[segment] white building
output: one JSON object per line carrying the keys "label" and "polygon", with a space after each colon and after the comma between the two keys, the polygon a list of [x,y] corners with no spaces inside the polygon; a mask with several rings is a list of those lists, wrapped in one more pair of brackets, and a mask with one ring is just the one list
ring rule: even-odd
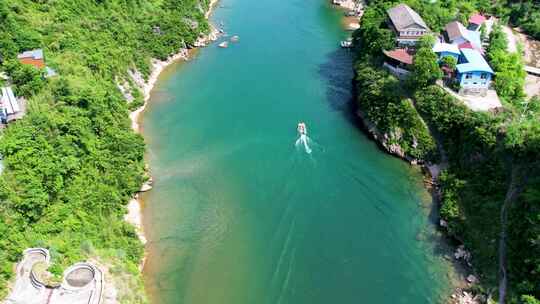
{"label": "white building", "polygon": [[430,32],[430,30],[418,13],[417,13],[406,4],[400,4],[391,8],[387,12],[389,19],[389,25],[396,34],[397,40],[399,46],[408,46],[415,45],[416,43],[421,37]]}
{"label": "white building", "polygon": [[17,99],[12,91],[11,87],[1,87],[0,106],[0,120],[3,124],[13,119],[18,119],[17,114],[21,113],[21,108]]}

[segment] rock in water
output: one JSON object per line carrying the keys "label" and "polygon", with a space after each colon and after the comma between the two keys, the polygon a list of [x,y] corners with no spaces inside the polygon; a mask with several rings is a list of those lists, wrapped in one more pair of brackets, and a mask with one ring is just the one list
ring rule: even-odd
{"label": "rock in water", "polygon": [[471,274],[472,275],[467,276],[466,280],[470,283],[473,284],[477,282],[478,282],[478,280],[475,276]]}

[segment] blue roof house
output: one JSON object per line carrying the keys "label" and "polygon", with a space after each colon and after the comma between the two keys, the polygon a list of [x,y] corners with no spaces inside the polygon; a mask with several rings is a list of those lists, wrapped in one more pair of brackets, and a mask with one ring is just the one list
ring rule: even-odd
{"label": "blue roof house", "polygon": [[461,49],[461,55],[456,66],[457,74],[456,79],[460,87],[460,94],[485,94],[489,88],[492,77],[494,73],[493,71],[482,55],[476,49]]}
{"label": "blue roof house", "polygon": [[439,60],[443,58],[448,56],[453,57],[457,60],[458,60],[461,54],[461,53],[457,45],[439,42],[435,43],[435,44],[432,49],[438,56]]}

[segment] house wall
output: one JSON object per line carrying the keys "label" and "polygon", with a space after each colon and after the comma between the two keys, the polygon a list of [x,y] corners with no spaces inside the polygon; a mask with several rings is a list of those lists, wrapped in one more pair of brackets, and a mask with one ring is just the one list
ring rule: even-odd
{"label": "house wall", "polygon": [[418,38],[426,34],[428,32],[424,29],[416,28],[409,28],[405,30],[399,32],[399,36],[402,37],[402,36],[407,37],[418,37]]}
{"label": "house wall", "polygon": [[3,108],[0,104],[0,123],[6,123],[7,121],[7,113],[5,108]]}
{"label": "house wall", "polygon": [[418,41],[420,37],[416,38],[417,37],[409,37],[405,38],[397,38],[398,46],[402,47],[407,46],[415,46]]}
{"label": "house wall", "polygon": [[27,64],[32,65],[37,68],[44,68],[45,66],[44,60],[42,59],[36,59],[38,60],[31,58],[23,58],[19,61],[23,64]]}
{"label": "house wall", "polygon": [[[460,87],[464,89],[488,89],[490,84],[492,75],[489,73],[478,71],[472,71],[474,72],[458,74],[457,78],[459,81]],[[482,80],[482,74],[485,74],[486,78]],[[470,78],[467,78],[467,75],[470,75]]]}
{"label": "house wall", "polygon": [[419,39],[428,32],[426,29],[413,27],[406,29],[407,30],[398,31],[392,22],[388,17],[387,19],[387,23],[390,29],[394,32],[397,37],[397,41],[399,46],[414,46]]}

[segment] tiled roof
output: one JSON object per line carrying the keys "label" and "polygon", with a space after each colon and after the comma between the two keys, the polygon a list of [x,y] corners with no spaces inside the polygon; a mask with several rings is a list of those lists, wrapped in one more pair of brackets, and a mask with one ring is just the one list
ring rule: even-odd
{"label": "tiled roof", "polygon": [[481,39],[480,32],[468,30],[466,32],[465,39],[471,43],[476,49],[482,49],[482,44]]}
{"label": "tiled roof", "polygon": [[34,50],[26,51],[18,55],[18,59],[27,58],[39,59],[43,59],[43,50],[41,49],[38,49]]}
{"label": "tiled roof", "polygon": [[398,61],[409,65],[413,63],[413,56],[405,49],[396,49],[389,51],[383,50],[383,53],[388,57]]}
{"label": "tiled roof", "polygon": [[481,54],[477,50],[464,48],[466,49],[461,49],[461,51],[467,62],[467,63],[458,64],[456,67],[459,73],[463,73],[476,71],[485,72],[493,74],[494,72]]}
{"label": "tiled roof", "polygon": [[480,25],[484,23],[486,19],[487,18],[479,13],[477,13],[473,15],[469,18],[469,23]]}
{"label": "tiled roof", "polygon": [[445,28],[446,33],[449,40],[453,42],[461,38],[471,43],[476,49],[482,50],[480,33],[476,31],[472,31],[465,28],[459,21],[454,21],[447,24]]}
{"label": "tiled roof", "polygon": [[466,35],[467,30],[461,23],[457,21],[454,21],[449,23],[445,26],[445,30],[450,41],[453,41],[461,37],[465,37]]}
{"label": "tiled roof", "polygon": [[404,30],[415,24],[425,29],[429,29],[422,18],[413,10],[409,6],[405,4],[401,4],[389,9],[387,12],[393,24],[398,31]]}
{"label": "tiled roof", "polygon": [[462,49],[472,49],[476,50],[482,54],[483,56],[484,52],[483,49],[480,49],[476,47],[470,42],[466,42],[461,44],[457,47],[461,50]]}

